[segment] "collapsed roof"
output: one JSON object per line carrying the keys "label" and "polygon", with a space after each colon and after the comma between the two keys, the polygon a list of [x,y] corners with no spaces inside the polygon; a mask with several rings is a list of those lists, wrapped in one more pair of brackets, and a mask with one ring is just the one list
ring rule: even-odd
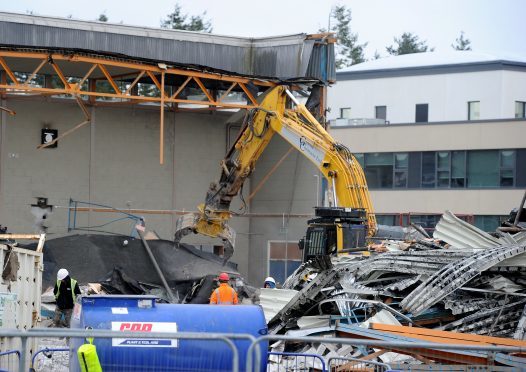
{"label": "collapsed roof", "polygon": [[187,65],[204,66],[214,69],[247,76],[260,77],[272,77],[283,80],[290,79],[315,79],[326,82],[335,81],[334,46],[334,39],[328,38],[326,34],[314,35],[300,34],[260,38],[252,38],[225,36],[198,32],[141,27],[101,22],[75,20],[71,19],[0,12],[0,45],[32,48],[81,50],[106,55],[118,55],[138,59],[161,61],[176,65]]}

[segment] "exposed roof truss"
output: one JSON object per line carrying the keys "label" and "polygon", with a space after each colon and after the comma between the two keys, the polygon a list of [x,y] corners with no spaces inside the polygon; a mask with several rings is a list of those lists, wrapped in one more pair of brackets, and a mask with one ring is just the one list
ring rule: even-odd
{"label": "exposed roof truss", "polygon": [[[160,63],[122,59],[111,56],[92,55],[78,52],[14,49],[0,49],[0,97],[34,94],[48,96],[67,96],[75,98],[85,114],[85,105],[109,104],[114,103],[149,104],[160,105],[160,163],[163,164],[164,152],[164,110],[192,110],[251,109],[258,106],[257,97],[258,93],[278,84],[278,80],[251,78],[195,67],[187,69]],[[76,130],[77,126],[68,131],[68,135]],[[85,115],[88,124],[90,115]]]}

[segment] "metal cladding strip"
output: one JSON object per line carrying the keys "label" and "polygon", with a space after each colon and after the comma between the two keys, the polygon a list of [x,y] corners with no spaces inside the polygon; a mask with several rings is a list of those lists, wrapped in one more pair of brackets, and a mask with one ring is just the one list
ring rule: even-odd
{"label": "metal cladding strip", "polygon": [[437,272],[432,275],[424,282],[407,296],[401,303],[403,309],[416,315],[420,314],[433,305],[444,298],[451,293],[464,285],[482,272],[495,265],[499,262],[522,253],[526,252],[526,245],[522,246],[515,245],[511,246],[497,247],[483,250],[471,256],[447,265]]}
{"label": "metal cladding strip", "polygon": [[443,266],[462,258],[468,257],[473,254],[472,250],[441,250],[439,251],[415,252],[399,252],[385,253],[374,258],[368,260],[361,265],[357,266],[357,275],[364,277],[377,270],[403,272],[410,274],[433,274]]}
{"label": "metal cladding strip", "polygon": [[479,249],[495,247],[497,245],[502,245],[504,242],[496,238],[468,223],[458,218],[450,211],[446,211],[435,228],[433,235],[434,238],[442,240],[456,248],[472,248]]}
{"label": "metal cladding strip", "polygon": [[513,338],[519,340],[525,340],[526,338],[526,305],[523,310],[522,314],[516,328]]}
{"label": "metal cladding strip", "polygon": [[321,290],[337,276],[338,272],[335,270],[328,270],[321,273],[292,298],[289,303],[268,322],[269,326],[269,333],[275,334],[284,327],[289,320],[292,312],[299,309],[303,305],[314,300]]}
{"label": "metal cladding strip", "polygon": [[506,244],[512,245],[513,244],[519,244],[519,243],[511,234],[507,233],[503,234],[502,235],[500,238]]}
{"label": "metal cladding strip", "polygon": [[514,235],[513,234],[513,238],[518,242],[516,243],[523,245],[521,244],[526,244],[526,231],[523,231]]}
{"label": "metal cladding strip", "polygon": [[458,297],[454,297],[444,301],[444,305],[445,309],[451,310],[454,315],[470,312],[476,311],[482,309],[490,309],[495,307],[504,305],[504,301],[491,300],[472,298]]}
{"label": "metal cladding strip", "polygon": [[420,312],[443,298],[450,293],[475,277],[488,268],[505,259],[516,255],[523,252],[525,247],[511,246],[513,247],[499,247],[482,251],[462,260],[455,262],[444,267],[440,271],[436,272],[417,288],[402,302],[402,306],[410,311],[416,312]]}
{"label": "metal cladding strip", "polygon": [[409,287],[417,282],[421,279],[420,275],[413,276],[415,277],[404,279],[402,280],[394,283],[386,287],[386,290],[394,290],[401,291]]}
{"label": "metal cladding strip", "polygon": [[458,328],[452,329],[452,331],[463,333],[472,333],[482,335],[494,335],[495,332],[499,332],[512,333],[516,328],[521,311],[513,311],[504,315],[487,318],[471,324],[462,326]]}
{"label": "metal cladding strip", "polygon": [[447,263],[430,263],[415,261],[410,261],[398,260],[394,258],[390,259],[386,259],[382,258],[375,261],[365,263],[360,267],[357,268],[357,275],[360,279],[367,278],[368,275],[375,271],[403,272],[409,274],[433,274]]}
{"label": "metal cladding strip", "polygon": [[457,320],[439,328],[441,330],[450,330],[458,328],[465,324],[473,323],[481,319],[485,319],[498,314],[501,310],[510,311],[515,307],[523,307],[526,302],[526,300],[524,299],[519,301],[499,307],[496,307],[488,310],[484,309],[477,312],[461,319]]}

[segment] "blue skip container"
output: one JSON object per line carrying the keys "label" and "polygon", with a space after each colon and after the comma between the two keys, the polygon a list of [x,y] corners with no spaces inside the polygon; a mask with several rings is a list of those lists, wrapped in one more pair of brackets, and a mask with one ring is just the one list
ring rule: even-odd
{"label": "blue skip container", "polygon": [[[221,306],[213,305],[169,304],[157,304],[154,296],[107,295],[81,297],[75,307],[70,328],[87,328],[122,331],[163,332],[175,333],[182,332],[249,334],[256,337],[267,334],[267,328],[263,312],[260,306],[252,305]],[[223,340],[207,340],[124,338],[102,338],[93,340],[103,371],[232,371],[232,350]],[[250,340],[233,340],[238,351],[240,372],[245,370],[247,353]],[[81,339],[71,339],[70,371],[80,371],[76,350],[85,342]],[[260,370],[266,371],[268,342],[262,342],[260,348],[262,356]]]}

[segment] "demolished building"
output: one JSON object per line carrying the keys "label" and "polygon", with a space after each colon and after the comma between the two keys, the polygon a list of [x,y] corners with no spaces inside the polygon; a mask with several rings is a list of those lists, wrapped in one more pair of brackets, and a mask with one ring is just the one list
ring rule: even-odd
{"label": "demolished building", "polygon": [[[510,233],[501,231],[490,235],[456,217],[450,212],[446,212],[438,224],[433,239],[423,238],[408,241],[392,240],[381,242],[389,251],[367,255],[350,255],[304,263],[284,284],[289,301],[285,303],[274,302],[274,308],[269,302],[264,305],[271,307],[269,326],[269,333],[296,336],[330,336],[399,342],[451,342],[444,339],[457,337],[457,343],[484,342],[478,336],[490,336],[495,338],[494,343],[504,345],[507,339],[524,340],[524,313],[526,306],[526,283],[524,275],[526,271],[526,223],[511,220],[520,232]],[[486,359],[470,360],[465,355],[437,358],[437,354],[396,349],[398,353],[410,355],[409,360],[392,359],[378,354],[379,362],[421,363],[422,356],[441,363],[486,363]],[[341,346],[323,351],[327,359],[333,356],[365,358],[364,349]],[[276,350],[297,351],[298,345],[280,342],[275,345]],[[317,353],[318,345],[301,346],[300,353]],[[517,367],[519,364],[503,364]]]}

